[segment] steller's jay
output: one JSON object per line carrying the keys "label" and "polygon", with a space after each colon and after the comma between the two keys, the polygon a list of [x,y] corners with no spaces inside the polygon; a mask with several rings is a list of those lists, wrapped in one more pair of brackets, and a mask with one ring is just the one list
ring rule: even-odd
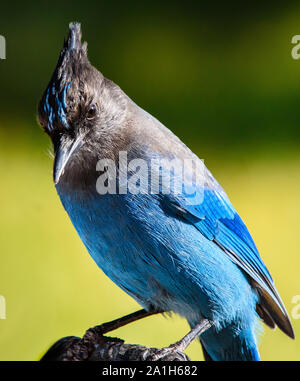
{"label": "steller's jay", "polygon": [[[192,330],[205,320],[211,322],[210,327],[199,336],[206,360],[260,360],[257,345],[257,329],[259,318],[272,328],[278,327],[290,337],[294,338],[293,328],[270,274],[261,259],[249,232],[221,187],[201,161],[169,130],[156,119],[136,105],[116,84],[106,78],[91,65],[87,57],[87,43],[82,44],[80,24],[71,22],[68,38],[65,42],[50,82],[39,104],[38,111],[40,123],[52,141],[55,155],[53,175],[56,188],[62,203],[79,235],[93,259],[109,278],[130,295],[147,311],[172,311],[186,318]],[[162,161],[175,163],[172,168],[166,168]],[[171,185],[163,188],[166,177]]]}

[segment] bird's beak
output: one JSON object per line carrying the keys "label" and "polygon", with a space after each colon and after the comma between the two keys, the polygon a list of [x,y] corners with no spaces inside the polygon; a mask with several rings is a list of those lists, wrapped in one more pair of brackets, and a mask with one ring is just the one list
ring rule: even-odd
{"label": "bird's beak", "polygon": [[62,142],[60,142],[54,150],[55,150],[55,155],[53,173],[53,178],[55,185],[59,182],[60,179],[64,172],[66,166],[70,159],[72,155],[80,149],[84,143],[83,137],[84,136],[80,135],[74,140],[69,140]]}

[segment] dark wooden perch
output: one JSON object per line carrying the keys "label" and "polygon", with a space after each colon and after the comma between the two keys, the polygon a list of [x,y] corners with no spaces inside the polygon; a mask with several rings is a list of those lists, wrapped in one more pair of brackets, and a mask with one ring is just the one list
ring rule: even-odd
{"label": "dark wooden perch", "polygon": [[72,336],[63,338],[56,342],[47,352],[40,361],[159,361],[190,361],[189,357],[185,354],[179,351],[170,352],[158,359],[155,358],[160,355],[161,349],[155,348],[149,348],[141,345],[125,344],[123,340],[116,338],[101,336],[94,336],[91,334],[90,340],[87,344],[83,338],[82,339]]}
{"label": "dark wooden perch", "polygon": [[207,330],[212,325],[208,320],[204,320],[181,340],[165,348],[151,348],[136,344],[125,344],[122,339],[104,336],[104,334],[139,319],[162,312],[160,311],[149,311],[141,310],[134,313],[113,321],[88,329],[82,338],[73,336],[65,337],[57,341],[46,353],[41,359],[41,361],[190,361],[189,357],[184,353],[185,349],[195,337]]}

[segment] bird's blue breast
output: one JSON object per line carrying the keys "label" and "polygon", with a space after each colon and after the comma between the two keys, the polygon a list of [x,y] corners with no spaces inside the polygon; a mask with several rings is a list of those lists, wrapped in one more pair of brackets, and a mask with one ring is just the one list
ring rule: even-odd
{"label": "bird's blue breast", "polygon": [[61,200],[85,246],[97,264],[113,281],[145,307],[153,306],[174,311],[186,317],[203,315],[222,325],[224,321],[242,320],[246,318],[251,304],[254,310],[256,297],[243,273],[224,253],[219,247],[205,237],[194,225],[174,216],[165,209],[160,195],[101,195],[91,192],[87,194],[72,192],[64,192],[58,185],[57,188]]}

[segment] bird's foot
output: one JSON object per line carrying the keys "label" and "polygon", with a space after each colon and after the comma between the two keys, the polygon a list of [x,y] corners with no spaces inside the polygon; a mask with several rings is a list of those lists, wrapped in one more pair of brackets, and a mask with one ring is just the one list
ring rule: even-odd
{"label": "bird's foot", "polygon": [[165,347],[161,349],[155,353],[151,356],[151,361],[168,361],[168,357],[176,351],[180,355],[185,356],[184,351],[190,344],[196,338],[210,328],[214,324],[207,319],[203,319],[200,323],[195,326],[191,331],[180,340],[175,343],[170,345],[169,347]]}
{"label": "bird's foot", "polygon": [[[102,324],[94,327],[87,330],[82,338],[75,344],[73,348],[69,351],[74,360],[83,359],[88,358],[90,353],[98,342],[107,340],[107,338],[103,335],[126,325],[130,323],[141,319],[145,317],[160,313],[163,313],[163,311],[157,310],[152,309],[148,311],[143,309],[115,320],[108,322]],[[119,338],[114,340],[120,340]]]}
{"label": "bird's foot", "polygon": [[148,361],[169,361],[171,358],[173,362],[174,360],[174,353],[176,353],[176,361],[181,361],[183,360],[188,361],[187,355],[183,352],[179,350],[178,351],[175,347],[169,346],[155,351],[149,356],[145,359]]}

